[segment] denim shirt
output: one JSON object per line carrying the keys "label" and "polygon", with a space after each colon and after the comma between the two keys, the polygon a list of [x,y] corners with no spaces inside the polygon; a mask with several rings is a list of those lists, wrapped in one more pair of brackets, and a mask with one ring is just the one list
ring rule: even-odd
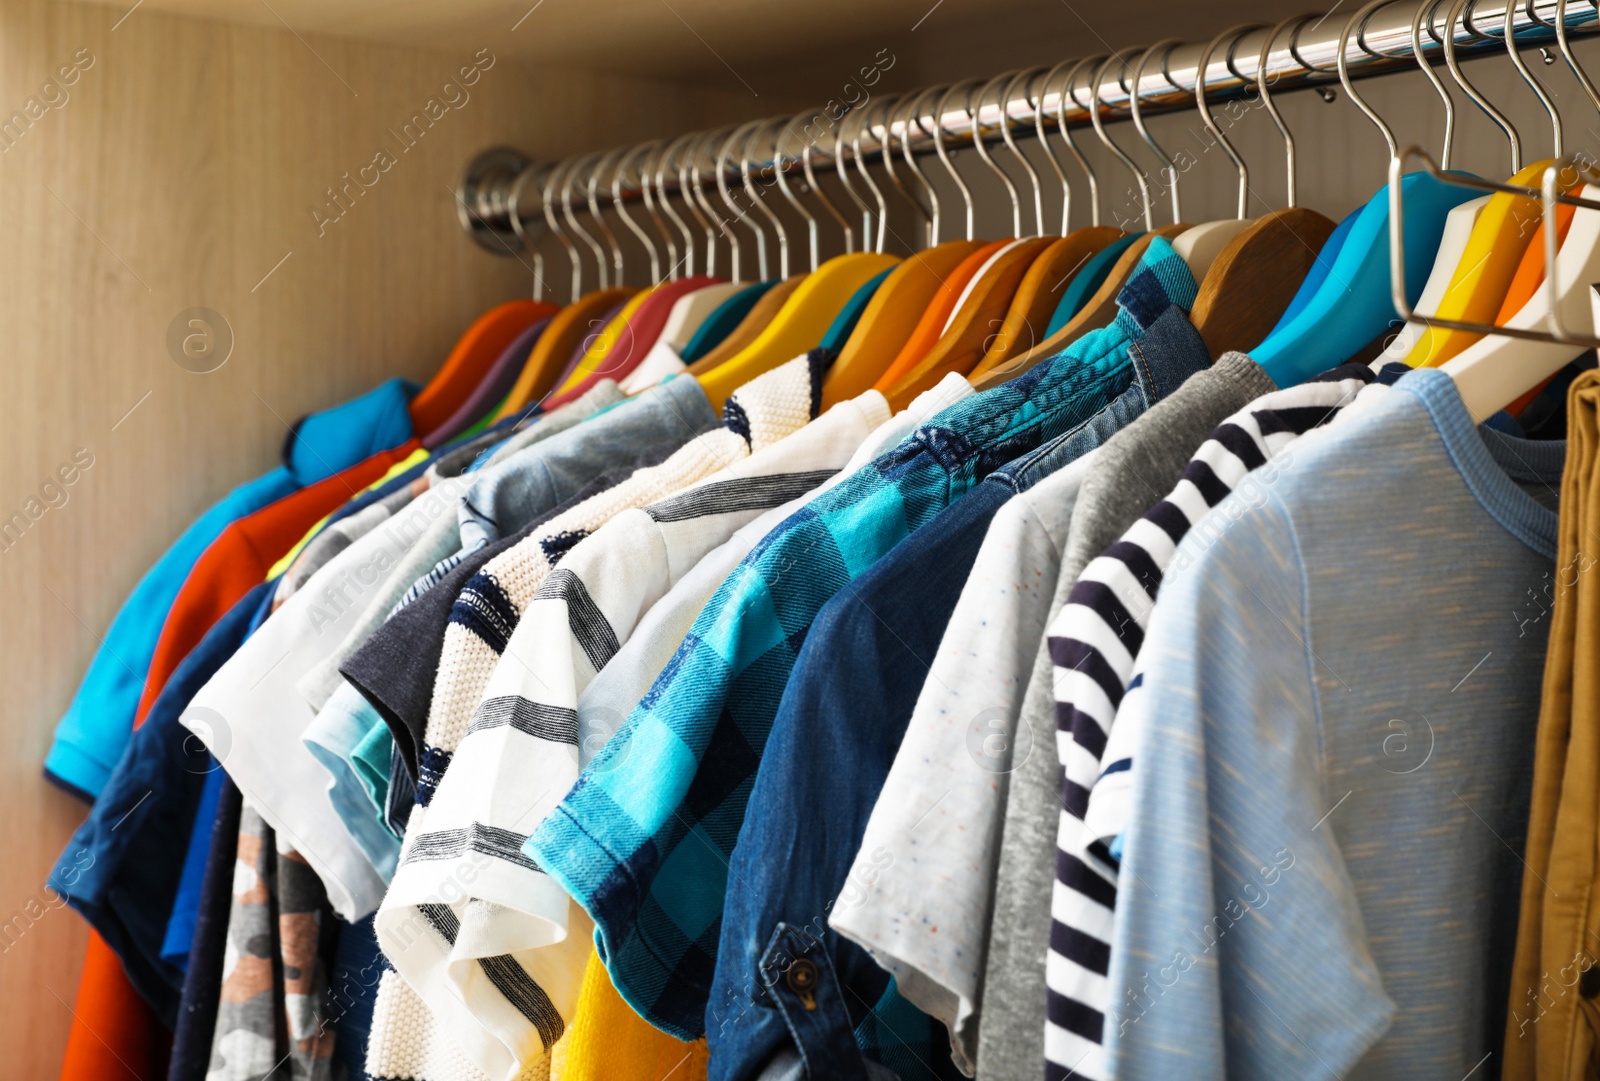
{"label": "denim shirt", "polygon": [[1052,361],[943,411],[896,448],[824,494],[774,529],[719,588],[650,692],[523,847],[596,921],[596,947],[622,997],[653,1025],[687,1040],[704,1033],[728,881],[727,866],[767,738],[793,665],[820,608],[899,542],[997,469],[1077,428],[1127,388],[1127,345],[1173,303],[1192,304],[1196,289],[1188,267],[1158,238],[1119,301],[1123,306],[1111,324],[1087,335]]}
{"label": "denim shirt", "polygon": [[867,823],[942,637],[993,517],[1006,501],[1099,445],[1210,362],[1203,342],[1178,305],[1170,305],[1129,348],[1121,393],[1079,426],[998,470],[895,548],[821,609],[797,660],[764,751],[728,874],[744,887],[728,891],[707,1023],[711,1081],[750,1078],[778,1049],[796,1045],[811,1078],[865,1079],[867,1061],[887,1065],[903,1078],[959,1078],[943,1026],[908,1003],[868,953],[827,926],[833,907],[851,903],[853,887],[848,878]]}

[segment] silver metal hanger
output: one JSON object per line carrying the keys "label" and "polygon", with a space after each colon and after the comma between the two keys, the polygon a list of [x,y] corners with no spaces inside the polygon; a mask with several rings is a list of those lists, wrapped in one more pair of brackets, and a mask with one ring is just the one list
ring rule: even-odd
{"label": "silver metal hanger", "polygon": [[862,248],[863,252],[871,250],[873,227],[871,209],[851,182],[844,155],[844,141],[845,123],[842,119],[835,127],[833,151],[833,160],[836,172],[851,200],[856,204],[862,215]]}
{"label": "silver metal hanger", "polygon": [[617,284],[625,285],[623,252],[613,231],[605,220],[599,205],[597,195],[599,177],[624,153],[621,148],[601,155],[596,163],[590,167],[585,190],[587,204],[600,232],[603,236],[612,261]]}
{"label": "silver metal hanger", "polygon": [[738,237],[718,213],[705,192],[701,168],[701,156],[712,157],[713,164],[717,164],[714,154],[714,148],[719,138],[718,133],[708,133],[697,146],[692,156],[690,170],[692,191],[703,215],[702,219],[711,225],[713,241],[709,242],[708,273],[714,273],[716,247],[713,239],[718,235],[727,242],[730,252],[730,281],[743,281],[739,256],[740,248]]}
{"label": "silver metal hanger", "polygon": [[[1101,141],[1131,173],[1139,190],[1146,232],[1154,229],[1150,191],[1144,174],[1122,148],[1112,141],[1106,132],[1101,112],[1100,88],[1105,74],[1119,57],[1114,54],[1103,58],[1094,72],[1091,83],[1091,105],[1087,110],[1097,136]],[[1072,95],[1074,103],[1078,104],[1071,78],[1068,82],[1068,93]]]}
{"label": "silver metal hanger", "polygon": [[[1447,15],[1443,39],[1445,61],[1451,76],[1472,101],[1503,131],[1509,143],[1512,175],[1521,170],[1522,162],[1520,137],[1514,125],[1464,76],[1456,55],[1455,28],[1458,16],[1469,31],[1476,32],[1470,23],[1470,11],[1463,15],[1463,11],[1472,0],[1455,0]],[[1396,155],[1393,134],[1364,103],[1357,101],[1366,113],[1381,125],[1390,144],[1392,157]],[[1344,42],[1348,37],[1348,31],[1341,40],[1340,69],[1342,81],[1349,90],[1349,82],[1343,55]],[[1382,6],[1386,0],[1373,0],[1358,16]]]}
{"label": "silver metal hanger", "polygon": [[840,226],[844,234],[844,250],[846,254],[854,252],[854,234],[852,226],[848,218],[827,194],[825,189],[819,181],[814,170],[812,156],[815,150],[815,145],[809,137],[803,140],[801,156],[802,167],[810,189]]}
{"label": "silver metal hanger", "polygon": [[[750,150],[751,143],[764,129],[768,129],[773,149],[774,165],[776,169],[776,139],[778,131],[784,123],[780,120],[753,124],[741,150],[740,172],[745,190],[755,207],[771,224],[778,239],[779,259],[779,277],[786,279],[789,275],[789,242],[787,232],[780,218],[767,204],[758,191],[752,177]],[[763,278],[766,268],[763,264]]]}
{"label": "silver metal hanger", "polygon": [[959,90],[969,89],[977,80],[967,80],[966,82],[954,84],[944,91],[935,107],[933,138],[937,155],[953,179],[962,197],[965,208],[966,240],[975,240],[975,210],[970,189],[955,168],[944,143],[944,124],[945,106],[950,97]]}
{"label": "silver metal hanger", "polygon": [[1451,166],[1456,116],[1455,104],[1452,96],[1424,52],[1421,36],[1422,23],[1425,15],[1429,23],[1428,34],[1438,40],[1437,34],[1432,25],[1432,13],[1443,0],[1431,0],[1427,3],[1419,3],[1412,22],[1411,37],[1413,56],[1422,72],[1440,96],[1445,111],[1445,126],[1442,151],[1439,163],[1441,169],[1449,170]]}
{"label": "silver metal hanger", "polygon": [[[882,163],[891,182],[921,220],[923,224],[923,247],[931,245],[931,215],[927,207],[913,195],[901,178],[895,164],[894,133],[897,110],[907,105],[915,106],[909,97],[904,99],[892,99],[885,103],[885,111],[880,142],[882,149]],[[908,135],[911,119],[909,115],[899,121],[902,139]]]}
{"label": "silver metal hanger", "polygon": [[[1595,108],[1600,111],[1600,91],[1576,59],[1569,42],[1566,21],[1566,9],[1568,0],[1557,0],[1556,19],[1556,32],[1559,49],[1569,69]],[[1595,5],[1597,13],[1600,13],[1600,5]]]}
{"label": "silver metal hanger", "polygon": [[901,148],[904,162],[921,183],[929,199],[928,216],[929,248],[939,243],[942,207],[938,193],[916,161],[910,137],[909,123],[913,121],[924,134],[931,134],[922,122],[921,109],[923,102],[938,92],[933,88],[915,96],[911,106],[908,124],[903,130]]}
{"label": "silver metal hanger", "polygon": [[1144,122],[1142,112],[1142,95],[1139,91],[1143,84],[1143,76],[1145,67],[1158,50],[1162,50],[1162,70],[1165,75],[1167,67],[1167,60],[1173,47],[1183,44],[1178,39],[1168,38],[1158,42],[1147,49],[1133,66],[1129,96],[1129,104],[1134,126],[1145,142],[1160,161],[1168,182],[1172,207],[1172,220],[1175,225],[1182,220],[1179,186],[1180,173],[1174,161],[1158,144],[1148,130]]}
{"label": "silver metal hanger", "polygon": [[541,182],[541,199],[543,214],[550,231],[566,251],[570,261],[570,292],[572,301],[576,302],[582,294],[581,284],[582,268],[580,253],[559,223],[556,213],[555,179],[565,173],[567,167],[566,163],[558,163],[546,172]]}
{"label": "silver metal hanger", "polygon": [[508,217],[514,234],[531,256],[533,280],[531,294],[534,301],[543,301],[546,285],[544,278],[545,263],[542,251],[537,242],[548,229],[532,226],[523,220],[520,204],[528,188],[538,185],[540,177],[548,174],[551,166],[531,166],[520,171],[513,182],[507,198]]}
{"label": "silver metal hanger", "polygon": [[563,215],[572,229],[591,251],[596,259],[599,288],[603,290],[609,287],[609,275],[606,253],[599,242],[580,224],[572,208],[572,188],[577,179],[577,173],[585,164],[596,159],[599,155],[589,155],[574,160],[573,164],[564,175],[561,191],[561,203]]}
{"label": "silver metal hanger", "polygon": [[[972,104],[972,93],[970,89],[962,104],[972,120],[974,149],[986,166],[998,176],[1004,185],[1012,209],[1012,238],[1019,238],[1023,235],[1021,205],[1018,191],[1014,183],[1004,170],[996,163],[987,150],[983,133],[982,113],[985,101],[991,89],[1002,89],[1012,76],[1008,73],[997,76],[985,83],[978,92],[976,110]],[[999,103],[1002,116],[1001,125],[1005,125],[1008,119],[1004,114],[1004,102],[1003,95]]]}
{"label": "silver metal hanger", "polygon": [[862,152],[862,135],[867,126],[869,110],[863,109],[851,143],[854,164],[872,195],[877,208],[876,245],[875,250],[880,254],[884,252],[887,227],[887,203],[881,190],[871,175]]}
{"label": "silver metal hanger", "polygon": [[1029,104],[1027,97],[1027,84],[1033,71],[1025,69],[1018,71],[1004,89],[1001,104],[1001,130],[1002,140],[1028,176],[1032,191],[1036,225],[1034,236],[1044,236],[1044,220],[1042,186],[1038,172],[1017,145],[1012,129],[1009,108],[1013,93],[1018,83],[1023,84],[1024,104]]}
{"label": "silver metal hanger", "polygon": [[1517,48],[1515,30],[1517,5],[1511,0],[1506,0],[1502,23],[1502,32],[1508,57],[1540,102],[1550,119],[1552,130],[1553,158],[1561,158],[1563,151],[1563,131],[1560,115],[1548,93],[1530,69]]}
{"label": "silver metal hanger", "polygon": [[[658,285],[662,280],[660,269],[660,253],[648,231],[638,224],[628,210],[622,196],[623,180],[630,162],[650,155],[650,143],[619,155],[613,169],[610,188],[614,207],[623,223],[639,240],[646,250],[650,265],[650,282]],[[639,185],[642,191],[648,188],[641,165],[639,172]],[[669,264],[668,274],[675,280],[677,272],[676,259]]]}
{"label": "silver metal hanger", "polygon": [[1249,189],[1247,164],[1227,136],[1215,122],[1207,98],[1208,69],[1213,53],[1223,40],[1231,38],[1228,53],[1229,57],[1240,39],[1246,34],[1263,28],[1263,24],[1241,24],[1219,34],[1205,47],[1197,68],[1195,97],[1197,106],[1205,126],[1234,163],[1239,177],[1236,217],[1241,221],[1247,217]]}
{"label": "silver metal hanger", "polygon": [[817,219],[792,190],[786,176],[787,157],[782,150],[781,143],[783,135],[793,135],[794,125],[802,121],[809,115],[809,111],[795,117],[780,127],[774,141],[775,175],[779,188],[787,200],[806,222],[810,271],[815,271],[819,264],[819,233]]}

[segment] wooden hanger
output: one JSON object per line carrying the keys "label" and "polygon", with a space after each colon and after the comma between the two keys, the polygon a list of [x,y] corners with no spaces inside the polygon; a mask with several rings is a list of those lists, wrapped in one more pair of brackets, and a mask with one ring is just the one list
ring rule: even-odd
{"label": "wooden hanger", "polygon": [[1078,230],[1053,242],[1029,267],[998,329],[990,334],[983,358],[972,371],[973,375],[981,374],[1029,348],[1046,336],[1048,326],[1069,284],[1097,253],[1122,236],[1122,231],[1113,227],[1096,226]]}
{"label": "wooden hanger", "polygon": [[635,294],[636,290],[625,286],[590,292],[553,314],[549,325],[535,344],[517,381],[494,418],[495,422],[520,413],[548,394],[567,365],[573,352],[593,329],[592,323]]}
{"label": "wooden hanger", "polygon": [[1097,292],[1067,324],[1042,342],[1006,363],[994,366],[972,379],[974,388],[980,391],[999,385],[1025,372],[1041,361],[1056,355],[1084,334],[1106,325],[1115,317],[1117,310],[1117,296],[1138,268],[1151,241],[1158,236],[1168,239],[1181,235],[1189,226],[1186,222],[1157,228],[1141,236],[1124,251]]}
{"label": "wooden hanger", "polygon": [[631,320],[654,293],[658,286],[649,286],[636,292],[605,324],[559,383],[556,390],[556,396],[565,395],[584,383],[586,379],[616,355],[618,344]]}
{"label": "wooden hanger", "polygon": [[[1214,359],[1229,351],[1246,349],[1269,334],[1311,272],[1336,227],[1329,218],[1298,206],[1294,138],[1272,101],[1265,73],[1272,44],[1280,33],[1310,17],[1299,16],[1281,22],[1268,33],[1257,62],[1257,90],[1285,143],[1287,209],[1267,214],[1236,233],[1231,241],[1214,257],[1202,278],[1190,318]],[[1174,242],[1175,250],[1206,226],[1198,226]],[[1189,248],[1194,258],[1202,258],[1201,246],[1190,243]]]}
{"label": "wooden hanger", "polygon": [[1214,359],[1229,351],[1243,351],[1260,340],[1272,329],[1315,262],[1321,248],[1336,227],[1327,217],[1305,208],[1291,208],[1263,216],[1252,223],[1223,249],[1202,281],[1190,318]]}
{"label": "wooden hanger", "polygon": [[1022,280],[1035,260],[1056,241],[1049,238],[1037,237],[1019,241],[996,255],[993,263],[975,279],[968,295],[960,304],[934,348],[888,391],[889,404],[893,410],[903,409],[922,391],[929,389],[947,374],[955,372],[964,374],[973,370],[984,357],[985,348],[1004,320]]}

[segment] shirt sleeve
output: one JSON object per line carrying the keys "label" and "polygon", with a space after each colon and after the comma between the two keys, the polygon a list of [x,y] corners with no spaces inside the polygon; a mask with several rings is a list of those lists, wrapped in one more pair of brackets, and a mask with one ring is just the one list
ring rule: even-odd
{"label": "shirt sleeve", "polygon": [[1114,926],[1107,1039],[1118,1079],[1344,1077],[1385,1032],[1395,1012],[1369,951],[1360,906],[1338,846],[1339,804],[1361,794],[1328,790],[1321,767],[1319,708],[1299,552],[1291,517],[1274,496],[1265,505],[1219,534],[1195,530],[1183,544],[1195,566],[1165,586],[1145,643],[1147,708]]}

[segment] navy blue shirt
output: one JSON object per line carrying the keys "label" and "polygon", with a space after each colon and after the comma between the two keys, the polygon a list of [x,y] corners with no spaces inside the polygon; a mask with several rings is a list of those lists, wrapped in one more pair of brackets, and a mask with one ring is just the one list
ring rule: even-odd
{"label": "navy blue shirt", "polygon": [[[194,695],[234,653],[247,636],[276,583],[261,583],[239,600],[178,666],[133,737],[85,823],[77,830],[50,876],[48,886],[66,897],[121,958],[130,981],[169,1027],[173,1026],[184,972],[161,958],[162,944],[182,873],[188,838],[207,775],[218,767],[205,746],[178,721]],[[226,718],[209,719],[216,745],[226,747]]]}

